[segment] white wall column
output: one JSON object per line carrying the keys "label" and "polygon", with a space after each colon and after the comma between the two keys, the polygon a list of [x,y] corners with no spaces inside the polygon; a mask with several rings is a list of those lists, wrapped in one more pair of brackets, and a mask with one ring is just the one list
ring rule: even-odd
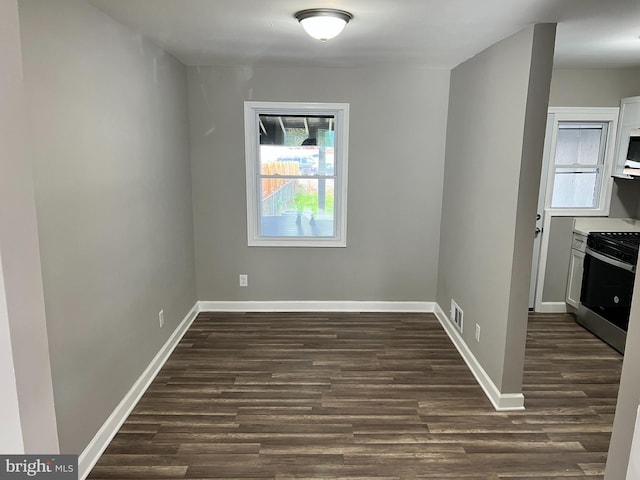
{"label": "white wall column", "polygon": [[0,54],[3,64],[0,74],[0,255],[1,261],[0,278],[0,410],[0,452],[59,453],[44,303],[33,181],[26,132],[25,103],[20,32],[17,0],[0,0]]}
{"label": "white wall column", "polygon": [[24,453],[24,448],[19,413],[18,397],[9,327],[9,322],[7,309],[1,258],[0,256],[0,424],[2,428],[0,432],[0,452],[7,454],[17,454]]}

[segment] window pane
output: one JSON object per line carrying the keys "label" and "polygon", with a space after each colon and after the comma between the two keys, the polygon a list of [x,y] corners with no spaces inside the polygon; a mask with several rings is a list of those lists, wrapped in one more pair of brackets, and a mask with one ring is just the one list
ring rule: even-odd
{"label": "window pane", "polygon": [[577,172],[576,169],[562,168],[558,168],[555,173],[554,177],[552,198],[551,205],[552,208],[596,208],[598,204],[598,194],[600,186],[600,168],[588,169],[583,169]]}
{"label": "window pane", "polygon": [[260,145],[260,166],[262,175],[320,175],[333,176],[335,172],[334,147],[305,146],[293,147],[270,145]]}
{"label": "window pane", "polygon": [[316,179],[298,178],[294,179],[262,178],[261,183],[260,219],[262,236],[283,237],[331,237],[335,236],[334,213],[334,179]]}
{"label": "window pane", "polygon": [[347,187],[349,104],[343,103],[261,102],[244,102],[245,134],[245,157],[247,193],[247,234],[249,246],[308,247],[346,247]]}
{"label": "window pane", "polygon": [[603,129],[606,129],[606,124],[597,123],[589,124],[560,123],[557,135],[557,139],[555,165],[597,165],[603,163],[603,151],[601,143],[603,138]]}
{"label": "window pane", "polygon": [[259,159],[262,175],[278,174],[299,175],[334,175],[335,168],[334,151],[334,130],[335,120],[333,116],[278,116],[260,114],[259,118],[260,126],[260,136]]}

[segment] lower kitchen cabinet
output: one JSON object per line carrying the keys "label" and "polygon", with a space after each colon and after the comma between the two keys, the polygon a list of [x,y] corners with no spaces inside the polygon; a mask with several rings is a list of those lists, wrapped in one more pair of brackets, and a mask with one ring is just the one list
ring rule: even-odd
{"label": "lower kitchen cabinet", "polygon": [[577,309],[579,305],[583,273],[583,263],[585,255],[584,251],[586,246],[586,236],[579,233],[574,233],[573,237],[566,291],[566,304]]}

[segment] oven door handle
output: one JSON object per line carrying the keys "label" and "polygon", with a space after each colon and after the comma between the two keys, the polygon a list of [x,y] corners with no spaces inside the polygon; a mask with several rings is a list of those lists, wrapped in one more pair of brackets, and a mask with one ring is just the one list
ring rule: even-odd
{"label": "oven door handle", "polygon": [[635,266],[620,261],[604,255],[593,250],[589,246],[585,250],[585,254],[589,255],[603,262],[630,272],[633,273],[635,272]]}

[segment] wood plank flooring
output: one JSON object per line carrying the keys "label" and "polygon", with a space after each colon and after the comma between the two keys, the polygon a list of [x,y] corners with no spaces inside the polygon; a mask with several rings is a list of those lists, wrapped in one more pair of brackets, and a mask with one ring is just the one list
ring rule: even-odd
{"label": "wood plank flooring", "polygon": [[209,314],[200,314],[160,373],[92,471],[89,479],[386,479],[545,480],[549,479],[602,479],[614,413],[622,356],[576,324],[569,315],[530,315],[524,384],[527,410],[519,412],[495,412],[433,314],[364,313],[360,314]]}

